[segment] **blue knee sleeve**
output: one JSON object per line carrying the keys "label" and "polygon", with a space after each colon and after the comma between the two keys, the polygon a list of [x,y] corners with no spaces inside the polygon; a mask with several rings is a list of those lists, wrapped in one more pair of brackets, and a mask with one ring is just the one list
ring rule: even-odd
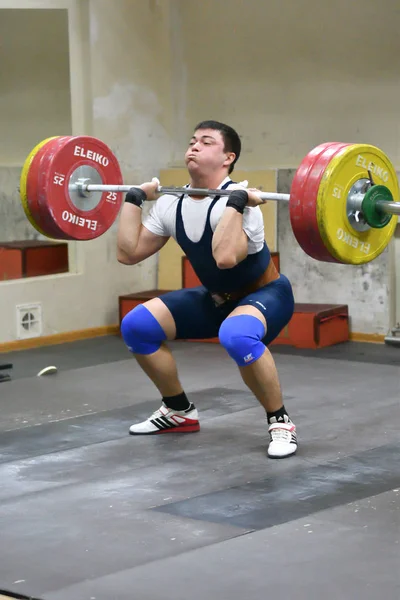
{"label": "blue knee sleeve", "polygon": [[265,335],[265,329],[263,323],[257,318],[253,316],[242,314],[225,319],[220,328],[219,333],[219,339],[222,346],[226,349],[228,353],[236,362],[240,366],[245,366],[254,362],[261,357],[265,350],[265,346],[261,341]]}
{"label": "blue knee sleeve", "polygon": [[121,323],[121,334],[129,350],[134,353],[145,355],[154,353],[160,348],[161,344],[167,337],[164,331],[157,320],[147,308],[142,305],[138,305],[124,317]]}

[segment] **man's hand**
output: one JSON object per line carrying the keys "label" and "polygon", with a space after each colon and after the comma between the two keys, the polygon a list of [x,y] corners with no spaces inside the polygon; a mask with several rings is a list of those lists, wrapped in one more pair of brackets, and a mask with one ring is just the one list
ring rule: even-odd
{"label": "man's hand", "polygon": [[261,199],[258,194],[262,192],[256,188],[248,188],[248,181],[244,179],[244,181],[234,184],[229,187],[229,191],[237,189],[246,191],[248,196],[248,200],[246,205],[254,207],[266,203],[266,201]]}
{"label": "man's hand", "polygon": [[251,206],[254,207],[266,203],[266,200],[262,200],[259,195],[261,191],[255,188],[248,188],[250,189],[246,189],[247,195],[248,193],[248,199],[247,206]]}
{"label": "man's hand", "polygon": [[146,193],[147,199],[148,200],[156,200],[158,195],[158,191],[160,184],[159,180],[157,178],[153,178],[151,182],[146,182],[140,185],[139,187]]}
{"label": "man's hand", "polygon": [[[123,205],[119,221],[117,239],[117,259],[120,263],[128,265],[133,265],[138,263],[159,251],[165,244],[168,240],[168,237],[160,236],[154,234],[145,228],[142,224],[142,218],[141,205],[144,198],[140,198],[140,205],[133,202],[125,201]],[[135,186],[136,193],[141,189],[139,196],[145,194],[147,200],[156,200],[160,183],[157,178],[153,178],[151,182],[146,182],[137,187]]]}

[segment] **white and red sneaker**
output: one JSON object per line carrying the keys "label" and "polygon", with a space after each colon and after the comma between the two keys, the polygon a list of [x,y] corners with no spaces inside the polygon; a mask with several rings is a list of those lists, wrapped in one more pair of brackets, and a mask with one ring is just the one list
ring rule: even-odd
{"label": "white and red sneaker", "polygon": [[198,410],[191,404],[189,408],[184,411],[176,411],[169,408],[163,403],[161,407],[157,410],[146,420],[140,423],[132,425],[129,430],[130,435],[143,435],[173,432],[195,432],[200,430],[200,424],[198,418]]}
{"label": "white and red sneaker", "polygon": [[268,456],[271,458],[284,458],[294,454],[297,450],[297,441],[296,426],[289,419],[286,414],[284,417],[284,421],[277,421],[274,417],[271,421],[269,427],[270,443],[268,449]]}

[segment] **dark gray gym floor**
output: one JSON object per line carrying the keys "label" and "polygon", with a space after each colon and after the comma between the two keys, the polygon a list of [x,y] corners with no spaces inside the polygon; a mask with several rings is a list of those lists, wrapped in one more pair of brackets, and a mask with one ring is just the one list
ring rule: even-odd
{"label": "dark gray gym floor", "polygon": [[[200,410],[202,430],[198,433],[133,438],[127,434],[129,425],[159,406],[159,394],[131,359],[118,336],[0,355],[0,362],[13,362],[12,381],[0,383],[0,588],[49,600],[198,600],[208,598],[259,600],[263,597],[329,600],[400,598],[400,347],[349,343],[314,352],[272,347],[284,389],[285,403],[297,425],[300,443],[297,456],[276,462],[266,458],[267,439],[266,424],[261,408],[245,387],[234,364],[217,344],[172,343],[185,390]],[[37,371],[50,364],[58,366],[59,374],[38,379]]]}

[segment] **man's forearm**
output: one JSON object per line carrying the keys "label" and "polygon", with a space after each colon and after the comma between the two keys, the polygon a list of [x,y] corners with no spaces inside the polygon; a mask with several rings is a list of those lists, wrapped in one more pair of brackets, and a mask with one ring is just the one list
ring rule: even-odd
{"label": "man's forearm", "polygon": [[212,248],[214,258],[220,268],[230,268],[244,258],[243,254],[245,250],[243,247],[243,215],[238,212],[233,208],[226,207],[213,235]]}
{"label": "man's forearm", "polygon": [[125,203],[122,208],[119,221],[117,237],[117,246],[118,254],[122,253],[127,257],[132,256],[136,248],[138,243],[142,220],[142,209],[130,203]]}

